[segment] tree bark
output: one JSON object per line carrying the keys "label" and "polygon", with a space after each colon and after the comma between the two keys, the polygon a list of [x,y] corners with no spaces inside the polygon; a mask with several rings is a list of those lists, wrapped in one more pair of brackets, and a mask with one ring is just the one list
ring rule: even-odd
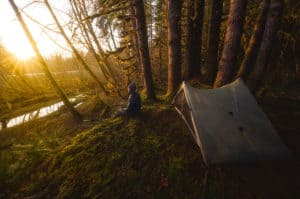
{"label": "tree bark", "polygon": [[247,0],[230,0],[230,10],[228,19],[224,45],[220,62],[219,63],[218,71],[216,79],[214,83],[214,87],[220,87],[228,83],[232,80],[235,71],[236,60],[240,47],[242,33],[246,10]]}
{"label": "tree bark", "polygon": [[111,21],[112,20],[108,19],[108,24],[110,36],[113,43],[114,49],[115,50],[118,48],[116,43],[112,28]]}
{"label": "tree bark", "polygon": [[137,30],[137,26],[135,16],[136,16],[134,7],[132,5],[130,8],[130,14],[133,16],[131,20],[131,23],[133,31],[131,35],[132,40],[134,45],[134,48],[136,52],[136,56],[137,64],[140,72],[141,70],[141,63],[140,56],[141,58],[140,54],[138,41]]}
{"label": "tree bark", "polygon": [[204,0],[191,0],[190,4],[188,8],[187,31],[187,41],[186,45],[185,62],[184,60],[185,65],[185,69],[184,78],[186,79],[190,79],[200,74],[201,74],[201,53],[202,39],[201,41],[202,35],[203,16],[204,14]]}
{"label": "tree bark", "polygon": [[263,34],[264,33],[265,25],[270,4],[270,0],[264,0],[262,3],[262,10],[257,20],[257,22],[254,28],[254,32],[252,35],[250,40],[243,60],[237,75],[236,78],[242,77],[245,81],[252,69],[254,64],[257,57],[257,53],[258,53],[260,47]]}
{"label": "tree bark", "polygon": [[144,6],[144,1],[142,0],[133,0],[133,4],[135,8],[137,30],[139,49],[140,59],[142,67],[142,74],[144,83],[144,87],[146,95],[147,98],[151,99],[155,99],[155,95],[152,76],[150,57],[148,43],[147,31],[145,15]]}
{"label": "tree bark", "polygon": [[59,96],[62,100],[64,104],[71,113],[75,119],[79,120],[80,121],[82,120],[81,116],[72,105],[65,94],[59,86],[51,74],[45,61],[37,46],[35,41],[20,13],[18,8],[13,0],[9,0],[9,2],[15,13],[17,17],[17,18],[21,25],[33,49],[39,61],[46,76],[49,80],[55,90]]}
{"label": "tree bark", "polygon": [[168,85],[167,96],[169,96],[173,94],[178,88],[180,84],[181,80],[181,30],[180,26],[181,12],[181,0],[168,0],[167,11],[168,9],[168,65]]}
{"label": "tree bark", "polygon": [[272,48],[280,20],[281,17],[283,12],[284,5],[284,1],[282,0],[271,0],[271,2],[269,10],[262,40],[261,47],[260,47],[254,68],[253,73],[251,74],[247,83],[251,91],[255,92],[259,87],[261,84],[265,74],[269,60],[271,54]]}
{"label": "tree bark", "polygon": [[219,42],[220,30],[221,20],[222,14],[223,2],[219,0],[213,0],[212,3],[212,11],[210,20],[209,25],[208,46],[207,68],[207,72],[205,78],[207,82],[213,82],[215,78],[217,72],[218,56]]}

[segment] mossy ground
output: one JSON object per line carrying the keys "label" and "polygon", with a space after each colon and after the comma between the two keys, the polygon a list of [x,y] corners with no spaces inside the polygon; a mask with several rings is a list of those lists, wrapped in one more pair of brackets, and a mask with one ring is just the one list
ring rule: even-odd
{"label": "mossy ground", "polygon": [[[37,119],[17,126],[0,131],[0,198],[7,198],[7,196],[15,192],[18,188],[35,170],[42,162],[58,148],[70,142],[70,139],[83,130],[91,128],[91,126],[95,125],[95,117],[100,118],[100,115],[104,107],[97,98],[93,97],[87,101],[83,107],[80,107],[80,111],[84,116],[84,118],[88,118],[90,122],[85,122],[78,124],[72,119],[71,115],[67,113],[65,109],[62,109],[46,117]],[[34,106],[38,108],[48,103],[44,103],[37,104],[32,107],[28,107],[28,110],[33,110]],[[94,112],[100,113],[96,115]]]}
{"label": "mossy ground", "polygon": [[88,198],[97,196],[101,198],[155,198],[159,197],[168,198],[184,198],[186,196],[186,191],[191,193],[191,196],[198,196],[201,192],[201,178],[191,175],[193,173],[203,173],[204,166],[199,151],[193,142],[187,129],[176,113],[168,106],[162,105],[154,107],[146,107],[140,117],[134,118],[114,118],[108,119],[95,126],[90,130],[81,133],[74,138],[71,143],[49,158],[39,169],[38,174],[33,177],[33,181],[23,187],[23,191],[32,194],[37,193],[41,193],[43,197],[47,196],[50,198],[55,196],[59,198]]}
{"label": "mossy ground", "polygon": [[[98,121],[99,117],[103,114],[103,105],[92,102],[82,110],[91,115],[89,124],[75,125],[70,119],[62,118],[57,115],[54,120],[62,126],[56,128],[59,133],[60,142],[56,145],[52,144],[45,148],[52,149],[37,156],[36,162],[25,164],[30,169],[22,168],[18,170],[25,178],[18,177],[10,182],[21,182],[11,192],[7,192],[5,197],[20,198],[31,196],[35,198],[237,198],[296,198],[300,196],[299,183],[300,172],[299,147],[294,144],[299,142],[299,136],[294,129],[299,127],[296,121],[299,116],[299,106],[293,105],[293,113],[288,120],[284,111],[274,112],[274,104],[267,101],[260,101],[271,119],[276,122],[275,126],[286,143],[295,153],[297,160],[288,162],[254,163],[250,164],[218,166],[207,170],[204,165],[199,148],[195,144],[183,121],[171,106],[159,102],[144,103],[142,114],[138,117],[132,118],[121,117],[117,118],[111,118],[108,113],[106,119]],[[43,133],[41,140],[45,142],[55,131],[54,125],[49,125],[48,130],[39,128]],[[34,143],[39,143],[33,134],[40,135],[37,131],[31,131]],[[286,111],[291,107],[291,103],[285,103],[289,106],[280,107]],[[25,158],[33,158],[35,154],[30,154]],[[287,120],[291,121],[288,126],[284,125]],[[39,150],[42,145],[37,145]],[[41,127],[45,127],[40,122]]]}

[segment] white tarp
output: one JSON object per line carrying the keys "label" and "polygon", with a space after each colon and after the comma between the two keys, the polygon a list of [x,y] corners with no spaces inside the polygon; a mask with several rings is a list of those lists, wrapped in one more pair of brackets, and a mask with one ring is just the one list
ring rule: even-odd
{"label": "white tarp", "polygon": [[281,140],[281,139],[264,113],[259,107],[255,99],[240,78],[232,83],[217,89],[200,89],[194,88],[184,82],[174,99],[173,103],[187,124],[197,144],[200,148],[204,160],[207,165],[226,163],[231,163],[256,160],[265,160],[284,159],[291,156],[290,152]]}

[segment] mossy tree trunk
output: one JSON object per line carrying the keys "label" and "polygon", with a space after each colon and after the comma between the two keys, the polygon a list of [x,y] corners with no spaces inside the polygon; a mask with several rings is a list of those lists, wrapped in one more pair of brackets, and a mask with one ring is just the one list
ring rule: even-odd
{"label": "mossy tree trunk", "polygon": [[263,36],[261,46],[259,50],[258,54],[254,68],[252,75],[251,73],[248,82],[247,83],[250,89],[254,92],[258,89],[261,84],[265,74],[270,57],[272,49],[273,44],[276,36],[277,31],[281,16],[282,16],[284,5],[284,1],[282,0],[271,0],[271,2],[266,22]]}
{"label": "mossy tree trunk", "polygon": [[139,47],[138,40],[137,31],[137,27],[136,20],[134,16],[135,16],[135,11],[133,6],[130,6],[129,10],[132,17],[131,19],[131,23],[133,31],[131,35],[131,38],[135,49],[136,55],[136,59],[139,70],[142,71],[140,70],[141,68],[141,64]]}
{"label": "mossy tree trunk", "polygon": [[181,4],[182,6],[181,0],[167,0],[168,23],[168,77],[168,87],[167,94],[168,96],[172,95],[176,91],[180,84],[181,80],[181,30],[180,26],[181,12]]}
{"label": "mossy tree trunk", "polygon": [[221,20],[222,14],[223,2],[219,0],[212,0],[211,16],[210,19],[209,23],[208,44],[208,50],[206,66],[207,66],[207,71],[206,76],[205,78],[207,82],[213,82],[215,78],[217,72],[218,56],[219,42],[220,30]]}
{"label": "mossy tree trunk", "polygon": [[202,39],[201,41],[202,35],[203,16],[204,14],[204,5],[205,1],[203,0],[191,0],[188,6],[187,18],[187,22],[186,26],[187,30],[187,34],[186,51],[184,59],[185,66],[184,67],[184,77],[186,80],[192,78],[201,74],[201,53]]}
{"label": "mossy tree trunk", "polygon": [[139,49],[138,47],[140,58],[140,60],[142,68],[142,74],[146,96],[149,99],[155,99],[155,95],[153,82],[152,75],[150,56],[149,52],[148,41],[146,22],[144,7],[144,1],[142,0],[132,0],[134,8],[135,8],[135,16],[137,28],[138,41]]}
{"label": "mossy tree trunk", "polygon": [[225,37],[223,49],[221,58],[219,64],[217,75],[216,79],[214,83],[214,87],[220,87],[230,82],[232,79],[235,71],[236,59],[240,49],[241,38],[243,30],[243,26],[246,12],[247,0],[230,0],[230,8]]}
{"label": "mossy tree trunk", "polygon": [[242,77],[245,81],[251,71],[251,70],[255,64],[255,61],[257,57],[261,43],[262,37],[264,32],[266,20],[269,9],[270,4],[270,0],[264,0],[261,5],[262,5],[262,9],[260,14],[258,17],[257,22],[254,28],[254,31],[250,39],[244,58],[240,67],[237,75],[236,78]]}

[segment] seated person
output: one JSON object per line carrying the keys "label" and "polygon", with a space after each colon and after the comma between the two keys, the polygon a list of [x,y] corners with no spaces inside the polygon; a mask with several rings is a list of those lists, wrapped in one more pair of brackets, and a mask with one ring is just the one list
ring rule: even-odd
{"label": "seated person", "polygon": [[133,116],[139,114],[141,110],[141,99],[139,94],[136,90],[136,86],[135,83],[130,83],[128,87],[128,91],[129,95],[127,107],[122,109],[121,110],[117,112],[115,116],[119,116],[126,115]]}

